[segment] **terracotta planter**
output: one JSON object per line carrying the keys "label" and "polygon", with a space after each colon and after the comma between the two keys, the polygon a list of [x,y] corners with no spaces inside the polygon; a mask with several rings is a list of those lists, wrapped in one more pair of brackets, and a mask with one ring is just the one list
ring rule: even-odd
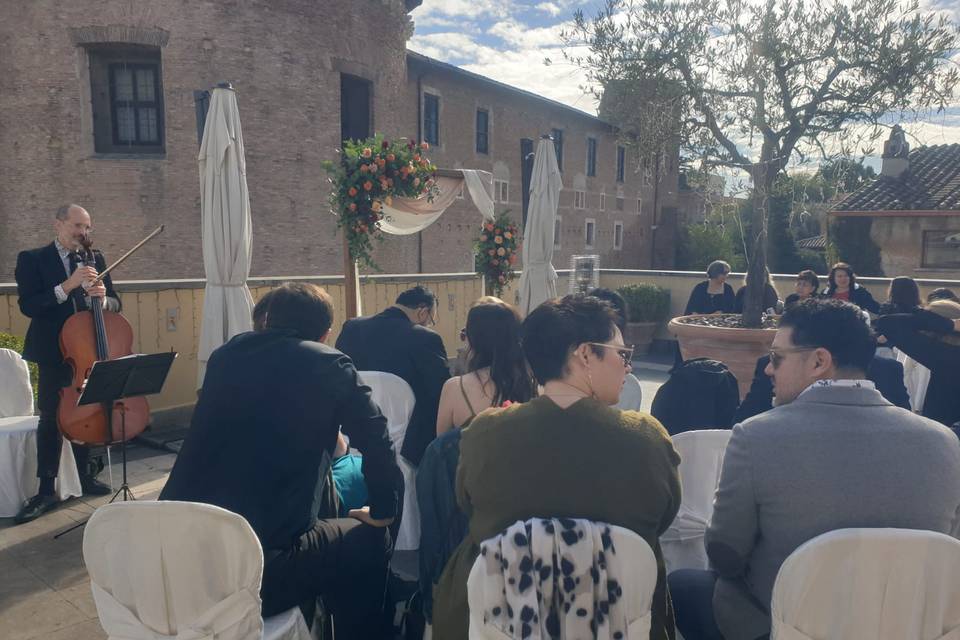
{"label": "terracotta planter", "polygon": [[700,357],[705,357],[723,362],[737,378],[741,399],[745,396],[750,387],[757,360],[768,352],[776,332],[776,329],[750,329],[698,326],[678,322],[679,318],[673,318],[668,325],[668,330],[677,337],[684,360]]}
{"label": "terracotta planter", "polygon": [[625,344],[634,345],[634,353],[640,355],[646,355],[649,351],[653,337],[659,327],[659,323],[655,322],[627,322],[625,333],[623,337]]}

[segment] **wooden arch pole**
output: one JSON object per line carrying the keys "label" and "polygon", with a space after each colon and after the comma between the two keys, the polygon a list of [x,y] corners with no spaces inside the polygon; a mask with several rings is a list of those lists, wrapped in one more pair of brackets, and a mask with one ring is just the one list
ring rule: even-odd
{"label": "wooden arch pole", "polygon": [[347,236],[345,229],[342,234],[343,238],[344,280],[345,320],[358,317],[359,313],[359,287],[357,263],[351,258]]}

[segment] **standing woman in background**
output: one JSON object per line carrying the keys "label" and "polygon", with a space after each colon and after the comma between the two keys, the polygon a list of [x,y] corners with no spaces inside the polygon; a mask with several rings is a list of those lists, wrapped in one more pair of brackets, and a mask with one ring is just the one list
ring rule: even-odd
{"label": "standing woman in background", "polygon": [[850,302],[873,314],[879,314],[880,306],[868,291],[856,283],[856,276],[853,269],[848,263],[839,262],[832,266],[828,279],[829,285],[822,297],[838,299]]}
{"label": "standing woman in background", "polygon": [[685,310],[684,315],[698,314],[735,313],[736,301],[733,288],[725,282],[732,268],[726,261],[716,260],[708,266],[706,273],[708,280],[702,282],[695,286],[691,293]]}

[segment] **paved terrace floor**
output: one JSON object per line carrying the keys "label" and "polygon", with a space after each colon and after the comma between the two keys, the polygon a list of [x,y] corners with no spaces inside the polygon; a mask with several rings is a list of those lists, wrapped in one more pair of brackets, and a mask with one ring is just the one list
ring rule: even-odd
{"label": "paved terrace floor", "polygon": [[[68,501],[32,523],[14,526],[11,518],[0,519],[0,638],[7,640],[103,640],[107,637],[100,627],[82,556],[82,527],[56,540],[53,536],[76,523],[85,520],[95,509],[108,501],[109,497],[92,499],[87,497]],[[138,500],[156,499],[175,461],[175,454],[157,451],[133,444],[128,465],[129,484]],[[643,392],[643,409],[647,412],[658,388],[667,378],[668,367],[663,359],[652,359],[644,362],[636,361],[634,373],[640,379]],[[120,478],[119,456],[114,454],[113,477],[118,485]],[[108,470],[104,470],[99,477],[104,483],[109,480]]]}

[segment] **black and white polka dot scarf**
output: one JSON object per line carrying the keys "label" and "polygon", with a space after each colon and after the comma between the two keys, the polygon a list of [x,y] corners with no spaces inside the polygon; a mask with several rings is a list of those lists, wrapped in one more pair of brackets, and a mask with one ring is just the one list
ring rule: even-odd
{"label": "black and white polka dot scarf", "polygon": [[483,585],[484,623],[499,629],[506,637],[515,639],[600,640],[619,640],[627,638],[628,622],[617,571],[628,571],[617,562],[609,525],[578,519],[536,519],[525,522],[518,521],[503,533],[482,543],[480,553],[485,566]]}

